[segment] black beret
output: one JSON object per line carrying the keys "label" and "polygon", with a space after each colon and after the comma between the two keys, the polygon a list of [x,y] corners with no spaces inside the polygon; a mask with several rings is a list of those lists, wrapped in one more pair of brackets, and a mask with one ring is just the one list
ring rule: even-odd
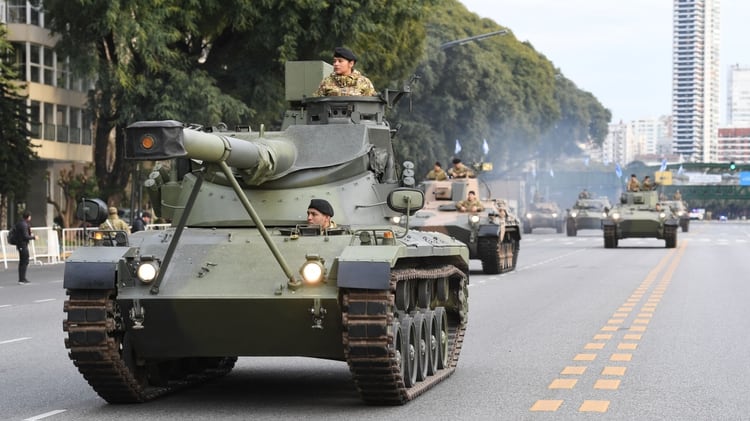
{"label": "black beret", "polygon": [[350,50],[346,48],[342,47],[335,47],[333,56],[343,58],[350,61],[357,61],[357,58],[354,53]]}
{"label": "black beret", "polygon": [[457,164],[462,162],[461,159],[457,158],[454,158],[452,161],[453,164]]}
{"label": "black beret", "polygon": [[142,217],[146,217],[150,218],[152,217],[150,213],[146,211],[145,210],[142,214]]}
{"label": "black beret", "polygon": [[323,214],[332,217],[334,213],[333,209],[329,202],[323,199],[312,199],[308,207],[308,209],[312,208],[317,210]]}

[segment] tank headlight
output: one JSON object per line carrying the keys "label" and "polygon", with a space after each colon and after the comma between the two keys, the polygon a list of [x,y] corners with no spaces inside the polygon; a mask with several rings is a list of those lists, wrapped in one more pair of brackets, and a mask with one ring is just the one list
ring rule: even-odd
{"label": "tank headlight", "polygon": [[158,272],[158,267],[156,261],[152,260],[147,261],[142,261],[138,267],[136,273],[139,280],[143,283],[147,284],[151,282],[155,279]]}
{"label": "tank headlight", "polygon": [[532,219],[532,215],[531,213],[527,213],[526,216],[527,219]]}
{"label": "tank headlight", "polygon": [[606,212],[602,212],[601,216],[602,218],[606,218],[607,217],[607,213]]}
{"label": "tank headlight", "polygon": [[471,223],[475,224],[479,223],[480,219],[479,215],[471,215],[469,219]]}
{"label": "tank headlight", "polygon": [[570,215],[574,218],[577,217],[578,213],[575,211],[571,211]]}
{"label": "tank headlight", "polygon": [[395,225],[399,225],[401,221],[401,217],[399,216],[394,216],[391,218],[391,222]]}
{"label": "tank headlight", "polygon": [[620,219],[620,214],[617,212],[613,212],[611,215],[614,220]]}
{"label": "tank headlight", "polygon": [[308,284],[317,284],[324,281],[326,272],[323,259],[318,254],[310,254],[306,256],[306,260],[300,269],[300,273],[304,282]]}
{"label": "tank headlight", "polygon": [[664,212],[660,212],[659,217],[662,219],[666,218],[666,213]]}
{"label": "tank headlight", "polygon": [[558,216],[558,214],[556,213],[552,213],[552,217],[555,218],[559,217]]}

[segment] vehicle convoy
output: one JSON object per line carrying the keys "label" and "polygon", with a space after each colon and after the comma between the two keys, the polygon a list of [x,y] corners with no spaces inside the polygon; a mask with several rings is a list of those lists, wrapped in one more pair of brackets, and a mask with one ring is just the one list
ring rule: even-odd
{"label": "vehicle convoy", "polygon": [[604,248],[616,248],[620,239],[631,238],[656,238],[665,240],[665,247],[670,248],[676,247],[678,222],[670,210],[659,203],[657,192],[652,190],[651,191],[625,192],[621,194],[620,203],[614,206],[603,221]]}
{"label": "vehicle convoy", "polygon": [[662,205],[667,206],[671,209],[674,214],[678,219],[682,232],[688,232],[689,228],[690,216],[688,209],[684,202],[681,200],[670,200],[666,201],[661,201]]}
{"label": "vehicle convoy", "polygon": [[[407,218],[425,204],[421,190],[405,187],[392,150],[392,130],[383,113],[408,91],[386,91],[378,97],[336,97],[304,98],[331,69],[323,62],[287,62],[287,80],[300,82],[286,88],[293,110],[286,113],[283,131],[186,127],[175,121],[144,121],[127,127],[126,158],[161,163],[148,183],[157,215],[173,222],[169,230],[136,232],[114,247],[80,247],[65,262],[64,286],[69,296],[64,305],[68,355],[95,391],[109,403],[143,402],[188,385],[228,373],[239,356],[300,356],[346,361],[362,399],[370,404],[403,404],[450,376],[457,366],[468,318],[469,248],[461,242],[441,233],[427,233],[392,225],[388,220],[397,215]],[[313,198],[329,201],[336,227],[306,224],[306,211]],[[86,201],[78,209],[79,216],[96,223],[105,213],[102,201]]]}
{"label": "vehicle convoy", "polygon": [[425,206],[410,219],[410,226],[418,230],[440,232],[456,238],[468,246],[470,259],[481,259],[483,272],[487,274],[499,274],[515,269],[519,251],[521,238],[520,223],[504,200],[482,200],[483,210],[476,212],[460,212],[457,206],[457,202],[466,199],[469,191],[480,192],[478,178],[455,178],[443,181],[425,180],[418,187],[425,192]]}
{"label": "vehicle convoy", "polygon": [[602,222],[611,206],[608,197],[600,197],[598,198],[578,198],[573,207],[567,210],[566,221],[566,230],[567,236],[576,236],[579,229],[602,229]]}
{"label": "vehicle convoy", "polygon": [[523,232],[529,234],[536,228],[551,228],[555,229],[557,233],[562,233],[564,221],[562,212],[556,202],[535,202],[530,204],[526,212],[522,221],[523,225]]}

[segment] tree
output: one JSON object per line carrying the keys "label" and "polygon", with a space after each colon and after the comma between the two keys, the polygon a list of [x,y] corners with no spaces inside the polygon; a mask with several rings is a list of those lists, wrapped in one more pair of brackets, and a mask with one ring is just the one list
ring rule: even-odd
{"label": "tree", "polygon": [[11,201],[22,201],[29,189],[29,178],[24,176],[38,156],[34,150],[35,146],[30,142],[30,133],[28,129],[29,119],[26,104],[26,97],[19,93],[26,87],[18,82],[18,71],[10,64],[14,62],[12,47],[6,38],[7,33],[5,25],[0,25],[0,50],[3,54],[0,63],[0,109],[0,207],[3,227],[7,219],[6,212]]}
{"label": "tree", "polygon": [[64,202],[61,204],[52,200],[48,197],[47,202],[53,205],[56,210],[56,214],[61,216],[64,227],[71,227],[76,218],[75,212],[77,204],[82,198],[94,198],[99,197],[98,183],[94,174],[93,164],[85,166],[79,171],[76,164],[71,164],[70,169],[64,169],[60,170],[57,184],[63,191]]}

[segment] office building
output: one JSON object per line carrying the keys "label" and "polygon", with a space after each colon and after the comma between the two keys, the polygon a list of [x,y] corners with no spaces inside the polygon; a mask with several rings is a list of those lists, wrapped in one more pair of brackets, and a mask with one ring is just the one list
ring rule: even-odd
{"label": "office building", "polygon": [[[7,38],[14,48],[14,58],[21,78],[27,85],[25,93],[30,111],[32,144],[40,146],[35,149],[41,159],[25,174],[19,174],[19,177],[29,177],[31,188],[26,197],[25,207],[33,213],[34,226],[51,226],[56,215],[54,206],[48,203],[48,198],[64,208],[67,199],[58,184],[60,169],[69,169],[72,163],[77,163],[80,170],[86,163],[92,162],[93,154],[91,122],[85,111],[89,85],[82,80],[72,77],[66,57],[59,57],[53,50],[56,41],[45,27],[45,17],[39,2],[28,2],[24,0],[0,1],[0,22],[6,25],[8,34]],[[18,204],[11,204],[12,210],[18,210]]]}
{"label": "office building", "polygon": [[674,0],[673,17],[673,83],[672,104],[673,126],[673,151],[681,155],[686,162],[714,162],[717,158],[719,115],[719,89],[720,85],[719,50],[720,43],[719,30],[720,0]]}
{"label": "office building", "polygon": [[730,66],[727,79],[727,125],[731,127],[750,127],[750,66],[743,66],[736,64]]}

